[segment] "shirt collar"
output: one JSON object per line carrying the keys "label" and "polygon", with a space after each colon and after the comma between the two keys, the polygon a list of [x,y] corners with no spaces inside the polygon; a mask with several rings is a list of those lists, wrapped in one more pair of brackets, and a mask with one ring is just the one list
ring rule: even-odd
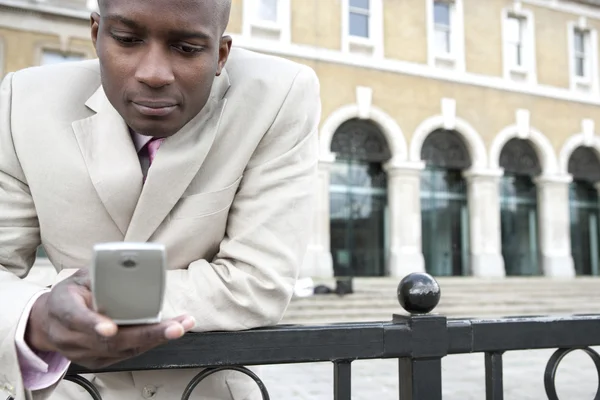
{"label": "shirt collar", "polygon": [[153,138],[150,136],[146,136],[130,130],[131,135],[134,145],[136,149],[136,152],[138,152]]}

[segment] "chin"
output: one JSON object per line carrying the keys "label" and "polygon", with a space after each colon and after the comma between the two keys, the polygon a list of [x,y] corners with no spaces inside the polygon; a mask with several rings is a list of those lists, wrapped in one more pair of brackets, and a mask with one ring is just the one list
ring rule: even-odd
{"label": "chin", "polygon": [[142,121],[136,121],[128,125],[134,132],[148,136],[159,137],[167,137],[173,135],[177,130],[173,128],[173,124],[166,121],[156,120],[148,120],[146,119]]}

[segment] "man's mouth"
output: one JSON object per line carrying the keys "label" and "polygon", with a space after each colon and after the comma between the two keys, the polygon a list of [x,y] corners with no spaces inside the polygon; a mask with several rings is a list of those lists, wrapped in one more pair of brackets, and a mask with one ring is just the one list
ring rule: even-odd
{"label": "man's mouth", "polygon": [[173,102],[169,101],[133,101],[132,104],[140,114],[147,116],[158,117],[163,117],[167,116],[173,112],[177,108],[177,104]]}

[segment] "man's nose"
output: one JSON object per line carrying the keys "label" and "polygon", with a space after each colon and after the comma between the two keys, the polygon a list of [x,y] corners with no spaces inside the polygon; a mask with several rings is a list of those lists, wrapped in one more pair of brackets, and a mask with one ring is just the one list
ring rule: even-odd
{"label": "man's nose", "polygon": [[136,71],[136,79],[152,88],[160,88],[168,85],[174,83],[174,75],[168,50],[164,50],[157,45],[150,45],[145,55],[141,60]]}

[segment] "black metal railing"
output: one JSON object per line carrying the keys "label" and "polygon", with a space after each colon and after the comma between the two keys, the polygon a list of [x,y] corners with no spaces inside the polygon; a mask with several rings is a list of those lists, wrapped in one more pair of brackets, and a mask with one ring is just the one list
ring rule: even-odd
{"label": "black metal railing", "polygon": [[[264,399],[269,399],[268,391],[260,379],[244,366],[316,362],[333,362],[334,375],[333,398],[337,400],[351,400],[351,369],[353,361],[372,359],[399,359],[399,399],[404,400],[442,400],[442,358],[451,354],[480,353],[485,354],[486,400],[503,400],[503,353],[515,350],[558,349],[548,361],[544,377],[545,389],[549,400],[558,400],[554,380],[559,363],[571,351],[581,349],[591,356],[600,375],[600,357],[590,346],[600,345],[600,315],[586,315],[565,317],[522,317],[495,319],[451,319],[430,313],[439,302],[441,292],[438,283],[427,274],[412,274],[403,279],[398,288],[398,296],[401,304],[411,315],[395,315],[391,322],[337,324],[314,326],[281,325],[276,327],[240,332],[218,332],[186,335],[181,339],[119,364],[97,371],[89,371],[75,365],[71,367],[65,379],[79,383],[96,400],[101,399],[100,395],[90,382],[81,377],[81,373],[135,371],[201,367],[205,369],[192,380],[182,393],[182,399],[187,400],[198,383],[210,374],[226,369],[233,369],[249,375],[260,386]],[[600,399],[600,388],[594,398]]]}

